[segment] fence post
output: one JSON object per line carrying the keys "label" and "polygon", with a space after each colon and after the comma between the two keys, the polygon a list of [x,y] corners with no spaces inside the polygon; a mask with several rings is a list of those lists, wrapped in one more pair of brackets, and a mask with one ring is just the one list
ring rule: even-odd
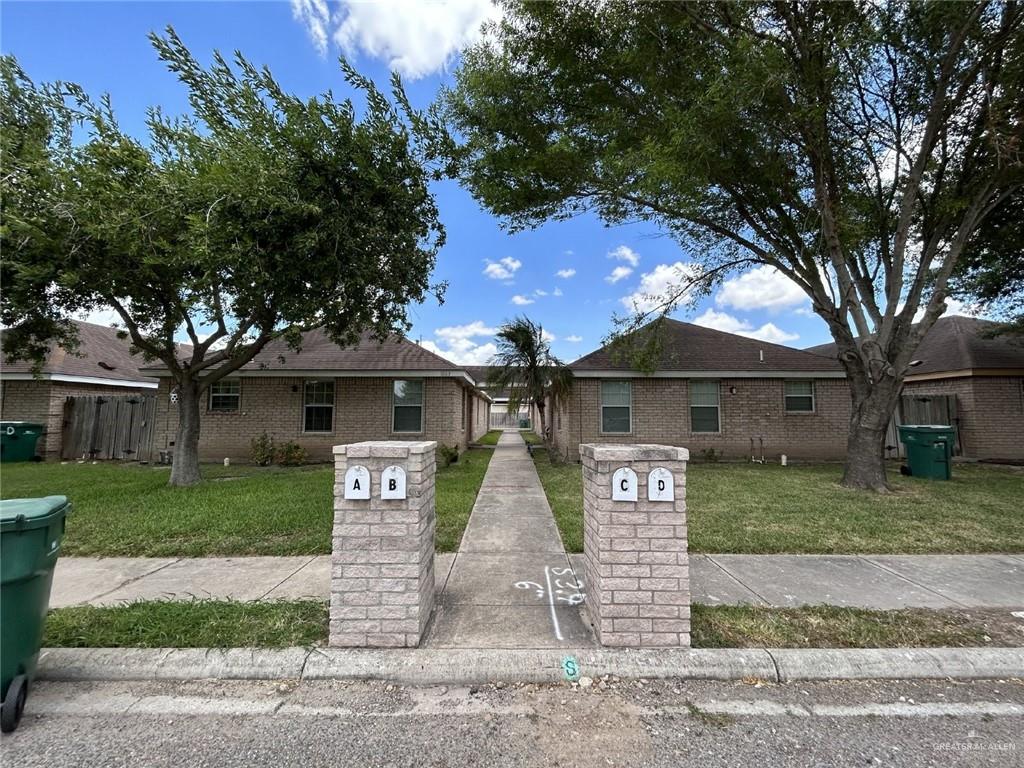
{"label": "fence post", "polygon": [[645,647],[688,647],[690,643],[690,597],[685,496],[688,449],[661,445],[612,445],[584,444],[580,446],[584,492],[584,574],[586,586],[586,607],[599,642],[606,646]]}
{"label": "fence post", "polygon": [[374,441],[335,446],[334,522],[332,544],[329,645],[334,646],[363,647],[416,647],[420,642],[435,604],[435,442]]}

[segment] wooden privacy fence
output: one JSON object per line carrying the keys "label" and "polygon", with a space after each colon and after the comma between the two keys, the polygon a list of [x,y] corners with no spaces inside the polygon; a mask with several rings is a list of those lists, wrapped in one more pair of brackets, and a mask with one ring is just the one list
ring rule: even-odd
{"label": "wooden privacy fence", "polygon": [[502,406],[493,406],[490,415],[489,426],[491,429],[514,428],[519,428],[521,419],[529,422],[529,411],[523,410],[517,413],[510,413]]}
{"label": "wooden privacy fence", "polygon": [[122,396],[77,396],[65,398],[61,459],[89,458],[151,461],[156,405],[155,396],[126,395]]}
{"label": "wooden privacy fence", "polygon": [[962,455],[963,449],[958,415],[956,395],[916,393],[902,395],[893,417],[890,421],[886,437],[886,456],[891,457],[903,457],[906,451],[899,439],[898,425],[944,425],[957,427],[953,455]]}

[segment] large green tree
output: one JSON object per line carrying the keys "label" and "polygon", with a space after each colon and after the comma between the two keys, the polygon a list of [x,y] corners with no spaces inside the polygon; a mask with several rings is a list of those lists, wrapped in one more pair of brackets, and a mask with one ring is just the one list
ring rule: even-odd
{"label": "large green tree", "polygon": [[[112,307],[135,351],[166,366],[175,384],[179,414],[171,485],[199,482],[198,449],[201,398],[207,387],[244,366],[273,339],[283,337],[297,350],[304,331],[320,326],[339,344],[353,343],[367,329],[380,338],[408,330],[407,304],[423,300],[444,234],[431,192],[428,152],[418,138],[422,120],[412,112],[396,78],[393,102],[342,62],[346,79],[366,100],[361,116],[350,100],[337,101],[330,92],[306,100],[284,92],[268,70],[255,67],[239,53],[231,64],[217,53],[209,66],[201,65],[172,30],[151,40],[160,58],[187,88],[192,114],[174,120],[151,108],[145,141],[120,129],[108,98],[95,101],[74,84],[35,85],[12,58],[4,58],[0,72],[3,156],[2,317],[7,357],[38,356],[49,344],[76,345],[72,315]],[[181,333],[188,337],[184,346],[174,340]]]}
{"label": "large green tree", "polygon": [[661,303],[670,312],[694,287],[749,264],[769,264],[802,288],[837,343],[852,397],[845,485],[887,490],[883,453],[884,433],[916,346],[944,310],[949,277],[971,235],[1022,183],[1024,48],[1021,7],[1017,2],[931,3],[890,0],[849,2],[640,2],[613,0],[541,3],[508,0],[503,20],[464,56],[455,87],[443,99],[458,137],[462,180],[480,201],[516,229],[593,210],[608,223],[652,221],[681,241],[696,262],[695,281],[682,281]]}

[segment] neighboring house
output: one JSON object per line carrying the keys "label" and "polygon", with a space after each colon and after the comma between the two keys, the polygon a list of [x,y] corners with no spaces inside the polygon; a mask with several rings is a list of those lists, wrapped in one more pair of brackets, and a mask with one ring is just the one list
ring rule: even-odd
{"label": "neighboring house", "polygon": [[605,346],[569,365],[575,377],[572,395],[564,407],[552,413],[553,439],[559,451],[570,460],[578,460],[579,443],[658,443],[688,447],[695,459],[711,455],[735,458],[764,455],[776,459],[782,454],[801,459],[839,459],[845,455],[851,397],[839,362],[815,354],[673,320],[665,320],[662,327],[660,359],[653,373],[643,375]]}
{"label": "neighboring house", "polygon": [[0,362],[0,414],[3,420],[36,422],[45,425],[45,435],[37,446],[38,453],[46,458],[60,457],[67,398],[99,395],[114,396],[155,393],[157,380],[139,371],[143,358],[131,354],[129,340],[118,338],[115,328],[76,321],[79,339],[79,348],[73,353],[56,346],[51,349],[38,375],[33,374],[31,363],[24,361]]}
{"label": "neighboring house", "polygon": [[[956,399],[948,418],[958,429],[959,451],[963,457],[984,460],[1024,460],[1024,339],[1020,335],[1004,334],[992,337],[987,334],[998,325],[993,322],[961,316],[947,316],[939,319],[922,341],[913,357],[920,363],[913,366],[905,380],[901,410],[896,417],[903,423],[919,420],[906,411],[927,411],[927,408],[915,408],[915,403],[927,404],[929,399],[950,396]],[[833,357],[837,354],[836,345],[830,344],[813,347],[806,351]]]}
{"label": "neighboring house", "polygon": [[[282,339],[270,343],[250,363],[208,388],[201,410],[200,456],[202,460],[249,459],[251,440],[265,432],[278,443],[293,441],[303,447],[314,461],[331,459],[333,445],[369,440],[432,440],[461,450],[488,430],[490,401],[466,370],[410,341],[395,337],[381,344],[365,336],[356,346],[341,348],[319,330],[305,333],[300,353],[289,349]],[[159,378],[156,450],[172,448],[178,421],[177,408],[170,395],[174,383],[165,367],[152,367],[146,372]]]}

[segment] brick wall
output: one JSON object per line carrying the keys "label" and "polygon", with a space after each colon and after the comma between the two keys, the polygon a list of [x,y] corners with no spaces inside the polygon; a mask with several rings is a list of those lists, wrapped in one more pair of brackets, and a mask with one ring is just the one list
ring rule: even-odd
{"label": "brick wall", "polygon": [[[396,443],[380,441],[337,446],[335,450],[334,522],[332,544],[329,645],[352,647],[417,647],[422,637],[434,606],[435,582],[434,564],[436,519],[435,506],[435,443],[429,441]],[[369,470],[371,489],[369,499],[346,499],[344,488],[346,470],[355,464]],[[395,464],[406,472],[406,499],[381,499],[380,477],[383,470]]]}
{"label": "brick wall", "polygon": [[[424,378],[423,432],[419,433],[397,433],[392,430],[392,377],[343,377],[335,379],[333,430],[328,433],[303,433],[303,379],[298,377],[242,377],[240,407],[236,412],[210,412],[206,396],[201,409],[200,458],[215,461],[226,457],[247,462],[250,456],[250,441],[265,431],[278,443],[291,440],[305,448],[311,460],[330,460],[334,445],[372,440],[430,440],[450,446],[466,447],[468,430],[462,428],[462,406],[465,388],[454,378]],[[155,449],[164,449],[174,440],[177,423],[177,406],[169,400],[170,379],[161,379],[158,397]],[[467,412],[467,427],[472,421]]]}
{"label": "brick wall", "polygon": [[156,390],[145,390],[129,387],[116,387],[94,384],[59,382],[44,379],[27,381],[3,381],[0,385],[0,419],[36,422],[44,425],[44,436],[36,446],[39,454],[48,459],[60,458],[63,428],[65,399],[70,396],[93,396],[98,395],[121,396],[136,394],[156,394]]}
{"label": "brick wall", "polygon": [[723,379],[719,381],[720,432],[715,434],[690,432],[689,383],[687,379],[661,378],[632,378],[632,432],[628,434],[601,434],[600,379],[576,378],[571,396],[560,412],[552,412],[555,442],[564,456],[573,462],[579,459],[579,443],[654,443],[687,447],[692,457],[699,460],[703,451],[711,449],[728,460],[749,456],[753,437],[755,453],[760,454],[759,438],[764,437],[764,453],[772,458],[784,453],[796,459],[841,459],[845,454],[850,407],[849,387],[843,379],[815,379],[815,409],[813,413],[785,413],[783,379]]}
{"label": "brick wall", "polygon": [[960,437],[964,458],[1024,460],[1024,377],[983,377],[978,376],[905,383],[904,394],[917,396],[928,395],[956,395]]}
{"label": "brick wall", "polygon": [[[690,645],[690,590],[685,492],[687,449],[653,445],[622,446],[586,444],[581,446],[584,500],[584,566],[586,589],[586,609],[600,644],[607,646],[646,647],[686,647]],[[672,472],[672,501],[648,501],[648,473],[657,467]],[[635,472],[638,487],[635,501],[615,501],[612,486],[616,470],[627,467]]]}

